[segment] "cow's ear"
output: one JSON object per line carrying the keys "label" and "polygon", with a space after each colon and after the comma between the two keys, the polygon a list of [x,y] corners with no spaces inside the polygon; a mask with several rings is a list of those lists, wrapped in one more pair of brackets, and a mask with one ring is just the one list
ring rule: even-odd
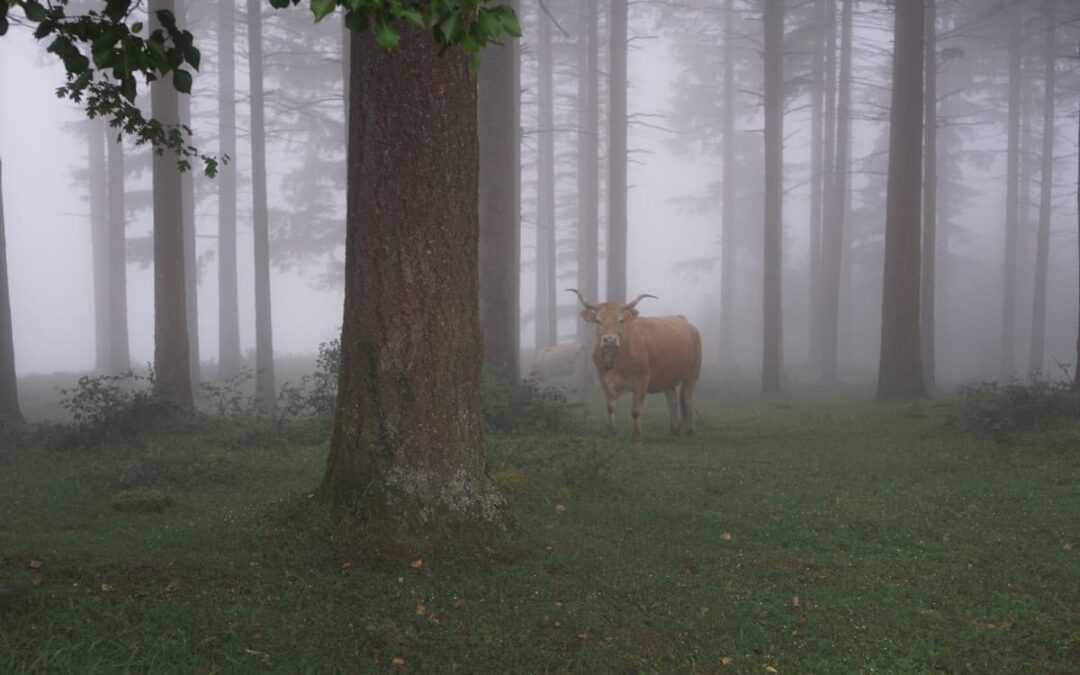
{"label": "cow's ear", "polygon": [[581,312],[581,316],[583,320],[587,323],[595,323],[597,320],[597,314],[596,310],[590,308],[586,308]]}
{"label": "cow's ear", "polygon": [[631,321],[639,316],[639,312],[636,308],[622,311],[622,319],[625,323]]}

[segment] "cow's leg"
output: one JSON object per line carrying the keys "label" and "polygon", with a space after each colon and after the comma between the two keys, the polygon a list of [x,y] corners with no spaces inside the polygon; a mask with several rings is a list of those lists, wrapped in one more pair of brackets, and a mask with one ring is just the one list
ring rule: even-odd
{"label": "cow's leg", "polygon": [[606,393],[608,421],[607,426],[609,433],[615,433],[615,413],[616,409],[617,395],[604,392]]}
{"label": "cow's leg", "polygon": [[695,421],[694,394],[697,382],[695,379],[685,381],[681,384],[679,392],[683,425],[686,435],[691,436],[695,434]]}
{"label": "cow's leg", "polygon": [[675,388],[665,391],[665,395],[667,399],[669,412],[670,432],[673,435],[678,435],[680,432],[679,419],[679,401],[677,392]]}
{"label": "cow's leg", "polygon": [[631,412],[633,423],[633,439],[635,442],[640,441],[641,434],[640,427],[640,418],[644,404],[646,392],[646,388],[644,383],[638,384],[635,383],[633,391],[633,399]]}

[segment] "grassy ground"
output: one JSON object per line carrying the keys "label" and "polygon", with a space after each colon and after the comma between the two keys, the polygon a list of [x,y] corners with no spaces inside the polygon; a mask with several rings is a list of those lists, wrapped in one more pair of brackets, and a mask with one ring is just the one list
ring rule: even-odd
{"label": "grassy ground", "polygon": [[287,452],[241,449],[221,427],[80,452],[0,449],[0,579],[9,590],[0,600],[0,672],[101,673],[571,672],[596,673],[1080,672],[1080,451],[1046,442],[1005,449],[948,427],[947,408],[820,403],[769,408],[704,405],[702,432],[696,439],[669,439],[663,417],[651,413],[642,445],[594,434],[579,437],[498,437],[489,440],[492,472],[508,497],[511,529],[488,551],[404,542],[375,543],[343,533],[308,496],[322,469],[324,447],[291,447]]}

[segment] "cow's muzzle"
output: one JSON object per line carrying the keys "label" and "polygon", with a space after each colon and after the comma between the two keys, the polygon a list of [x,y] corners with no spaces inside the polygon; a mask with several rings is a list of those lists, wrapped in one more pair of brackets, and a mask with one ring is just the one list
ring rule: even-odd
{"label": "cow's muzzle", "polygon": [[601,355],[604,366],[606,369],[610,369],[614,366],[614,362],[619,352],[619,346],[617,342],[612,341],[610,342],[603,342],[601,345]]}

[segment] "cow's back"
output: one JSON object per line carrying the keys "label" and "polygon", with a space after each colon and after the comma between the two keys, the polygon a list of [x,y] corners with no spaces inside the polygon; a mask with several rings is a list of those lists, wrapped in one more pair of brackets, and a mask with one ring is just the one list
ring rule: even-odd
{"label": "cow's back", "polygon": [[690,379],[696,380],[700,376],[701,358],[701,340],[699,330],[683,316],[666,316],[662,317],[640,317],[632,322],[634,351],[643,351],[647,358],[649,377],[648,392],[652,393],[669,390]]}

